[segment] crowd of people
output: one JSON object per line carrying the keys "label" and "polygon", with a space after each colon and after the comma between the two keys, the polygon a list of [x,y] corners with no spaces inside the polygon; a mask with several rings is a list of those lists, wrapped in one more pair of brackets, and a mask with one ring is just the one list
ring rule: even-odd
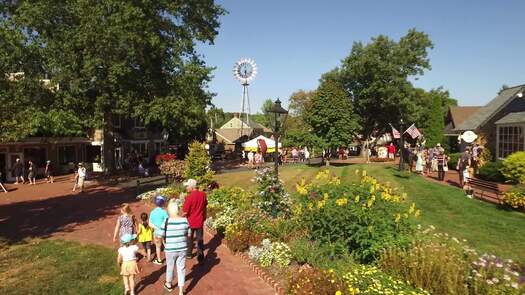
{"label": "crowd of people", "polygon": [[[128,203],[122,205],[121,214],[117,219],[113,237],[113,241],[120,243],[117,261],[120,267],[120,273],[123,279],[126,294],[135,295],[135,276],[141,272],[137,261],[141,258],[158,265],[166,264],[166,270],[164,287],[169,293],[175,289],[173,282],[174,274],[177,273],[177,285],[180,295],[184,294],[184,287],[186,271],[185,265],[186,260],[194,257],[193,249],[196,241],[197,247],[195,255],[199,264],[204,263],[204,235],[203,228],[207,210],[207,200],[206,193],[198,189],[196,180],[190,179],[183,183],[187,193],[182,204],[178,199],[167,200],[162,196],[155,196],[156,207],[149,213],[142,212],[138,223]],[[164,260],[161,256],[164,251]]]}
{"label": "crowd of people", "polygon": [[[408,167],[409,171],[425,175],[429,175],[437,171],[437,178],[440,182],[445,180],[445,174],[449,169],[450,157],[446,153],[444,148],[438,143],[435,147],[426,148],[418,146],[414,147],[406,145],[403,150],[403,160]],[[469,180],[476,172],[481,160],[481,156],[483,152],[483,146],[477,144],[472,147],[467,147],[460,155],[454,168],[458,173],[459,183],[460,187],[463,187],[469,197],[471,196],[472,187],[470,187]]]}
{"label": "crowd of people", "polygon": [[[18,157],[10,170],[15,180],[14,185],[25,184],[27,178],[27,184],[32,185],[36,185],[36,178],[38,169],[36,165],[32,160],[28,160],[26,166]],[[83,163],[79,163],[74,170],[74,183],[72,191],[80,190],[82,192],[85,187],[85,181],[87,177],[87,170]],[[47,160],[44,169],[45,183],[55,183],[55,171],[54,166],[50,160]],[[0,175],[0,189],[6,193],[8,192],[1,180],[3,175]]]}

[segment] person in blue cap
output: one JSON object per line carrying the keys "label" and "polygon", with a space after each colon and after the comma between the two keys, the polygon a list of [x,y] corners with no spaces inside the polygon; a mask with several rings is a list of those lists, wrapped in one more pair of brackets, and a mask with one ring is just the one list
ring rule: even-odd
{"label": "person in blue cap", "polygon": [[161,253],[164,235],[164,226],[165,222],[168,218],[168,214],[164,208],[166,201],[165,197],[161,196],[156,196],[155,199],[156,208],[151,211],[149,221],[150,225],[154,230],[154,242],[156,250],[156,257],[152,262],[158,265],[162,265]]}
{"label": "person in blue cap", "polygon": [[120,266],[121,270],[120,274],[122,275],[125,289],[125,294],[135,295],[135,275],[138,275],[140,271],[137,262],[137,253],[139,249],[137,245],[135,245],[134,241],[136,238],[136,234],[125,234],[121,236],[120,241],[122,245],[118,250],[117,262]]}

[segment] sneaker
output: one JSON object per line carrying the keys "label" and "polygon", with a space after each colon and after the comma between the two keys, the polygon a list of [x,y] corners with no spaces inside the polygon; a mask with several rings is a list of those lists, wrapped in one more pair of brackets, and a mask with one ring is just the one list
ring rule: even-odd
{"label": "sneaker", "polygon": [[166,283],[164,283],[164,287],[166,291],[171,292],[173,291],[173,286],[169,285]]}
{"label": "sneaker", "polygon": [[154,259],[152,262],[157,265],[162,265],[162,261],[161,261],[158,259]]}

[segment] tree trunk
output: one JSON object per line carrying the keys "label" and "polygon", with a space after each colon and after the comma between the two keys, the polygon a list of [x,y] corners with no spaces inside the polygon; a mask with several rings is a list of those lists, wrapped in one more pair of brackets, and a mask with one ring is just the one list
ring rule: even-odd
{"label": "tree trunk", "polygon": [[106,114],[104,120],[105,120],[103,136],[102,157],[102,164],[104,172],[108,174],[112,173],[115,169],[114,148],[114,139],[112,123],[111,116],[110,114]]}

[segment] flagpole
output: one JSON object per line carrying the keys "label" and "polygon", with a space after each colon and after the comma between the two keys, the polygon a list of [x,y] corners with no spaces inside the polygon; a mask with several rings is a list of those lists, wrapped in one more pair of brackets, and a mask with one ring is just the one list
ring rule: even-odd
{"label": "flagpole", "polygon": [[404,138],[403,136],[405,132],[404,129],[404,124],[403,119],[400,119],[400,149],[399,147],[400,152],[399,169],[400,171],[404,171]]}

